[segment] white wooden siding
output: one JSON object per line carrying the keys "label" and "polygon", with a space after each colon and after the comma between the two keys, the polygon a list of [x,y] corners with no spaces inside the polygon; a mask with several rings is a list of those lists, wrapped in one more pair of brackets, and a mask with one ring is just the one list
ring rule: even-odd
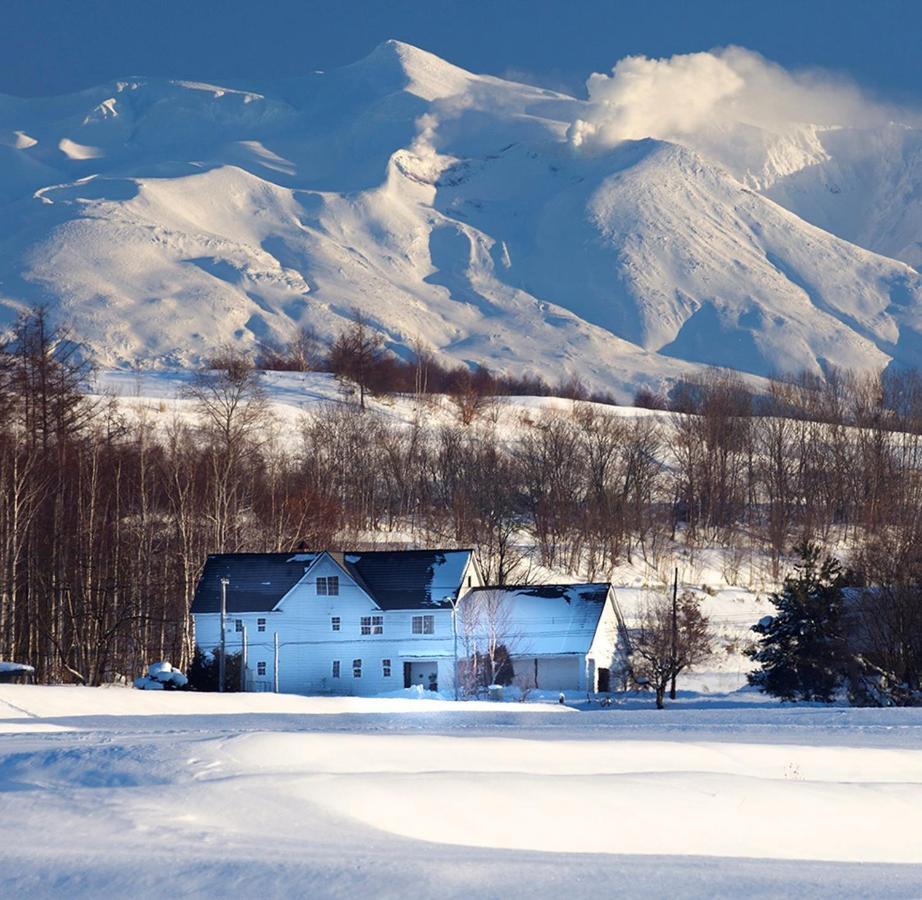
{"label": "white wooden siding", "polygon": [[590,690],[594,692],[598,687],[598,669],[605,668],[610,670],[610,685],[612,689],[616,688],[623,657],[627,648],[621,646],[621,634],[616,599],[613,589],[609,588],[608,596],[587,656],[587,674]]}
{"label": "white wooden siding", "polygon": [[[438,608],[413,610],[383,611],[329,556],[321,555],[272,611],[227,614],[226,646],[229,654],[241,650],[242,634],[235,631],[235,620],[242,620],[247,629],[249,690],[271,690],[274,670],[274,634],[279,635],[279,688],[281,692],[374,695],[404,688],[404,663],[431,660],[437,665],[439,692],[450,694],[453,689],[453,637],[451,609]],[[561,656],[537,654],[539,688],[549,690],[596,690],[598,668],[612,669],[613,687],[620,658],[618,618],[614,594],[611,590],[587,655]],[[208,652],[220,644],[220,614],[211,613],[194,616],[196,642]],[[483,583],[473,556],[462,574],[461,593]],[[317,577],[339,576],[339,595],[317,595]],[[383,634],[361,635],[361,617],[373,615],[383,617]],[[433,616],[434,634],[412,634],[412,619],[423,614]],[[528,654],[526,634],[524,657],[514,659],[515,672],[534,672],[535,653]],[[362,659],[362,678],[353,677],[353,660]],[[266,677],[255,675],[259,662],[266,662]],[[333,660],[340,662],[340,677],[332,676]],[[331,618],[340,618],[340,632],[332,631]],[[383,676],[384,659],[390,660],[390,677]],[[266,618],[266,630],[259,633],[256,620]],[[458,646],[463,655],[463,639]]]}
{"label": "white wooden siding", "polygon": [[[228,613],[226,640],[228,653],[239,652],[243,635],[235,632],[235,619],[241,619],[247,628],[249,680],[254,689],[267,689],[255,682],[272,682],[274,661],[273,634],[279,634],[279,690],[290,693],[327,693],[369,695],[404,689],[403,661],[431,656],[439,659],[439,689],[450,690],[452,665],[443,658],[453,651],[451,609],[382,611],[356,583],[329,557],[321,557],[271,612]],[[195,615],[196,642],[208,652],[220,644],[220,614]],[[339,596],[316,595],[316,577],[339,576]],[[381,635],[361,635],[361,617],[379,614],[384,619]],[[433,615],[434,633],[430,635],[413,635],[412,630],[413,615]],[[362,678],[353,678],[354,659],[362,659]],[[266,661],[267,677],[256,678],[258,661]],[[340,660],[340,678],[332,678],[332,662]],[[391,674],[386,678],[382,672],[385,658],[391,661]],[[331,620],[339,616],[341,626],[339,633],[332,631]],[[266,632],[257,632],[258,618],[266,618]],[[472,569],[470,573],[476,584],[477,572]]]}

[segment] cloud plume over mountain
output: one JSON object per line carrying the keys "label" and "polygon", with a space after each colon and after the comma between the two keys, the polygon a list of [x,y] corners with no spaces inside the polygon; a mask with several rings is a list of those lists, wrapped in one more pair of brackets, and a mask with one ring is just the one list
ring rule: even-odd
{"label": "cloud plume over mountain", "polygon": [[572,144],[582,147],[610,147],[622,141],[650,138],[680,142],[712,129],[744,125],[778,132],[809,125],[821,127],[874,127],[898,118],[904,121],[919,117],[904,110],[900,111],[870,99],[856,86],[821,71],[790,72],[751,51],[737,46],[713,51],[679,55],[666,59],[652,59],[642,56],[626,57],[615,64],[610,75],[595,73],[588,79],[588,113],[573,123],[569,133]]}

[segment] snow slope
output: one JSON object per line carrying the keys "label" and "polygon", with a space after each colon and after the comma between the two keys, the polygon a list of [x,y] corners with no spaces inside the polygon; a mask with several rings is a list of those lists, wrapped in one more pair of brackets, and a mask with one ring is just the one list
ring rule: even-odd
{"label": "snow slope", "polygon": [[922,719],[916,710],[856,710],[765,706],[751,708],[576,712],[534,704],[467,704],[448,712],[438,702],[342,699],[334,714],[327,698],[147,693],[122,689],[2,686],[0,690],[0,787],[4,816],[15,830],[0,846],[0,891],[6,896],[197,895],[219,891],[232,896],[397,897],[413,892],[435,897],[590,897],[628,884],[631,896],[917,896],[922,889],[922,856],[914,836],[922,825]]}
{"label": "snow slope", "polygon": [[[0,97],[0,315],[6,323],[25,303],[46,302],[59,310],[106,364],[189,364],[220,344],[284,339],[305,323],[329,336],[358,308],[386,334],[389,347],[404,355],[417,339],[450,358],[558,379],[572,373],[626,396],[640,383],[660,383],[697,364],[725,365],[758,374],[833,364],[861,368],[918,361],[922,320],[922,276],[915,270],[920,177],[917,130],[883,134],[809,129],[778,136],[756,126],[681,143],[644,138],[601,150],[575,145],[571,129],[590,109],[588,102],[535,87],[473,74],[409,45],[390,40],[354,65],[283,82],[239,88],[131,77],[73,95],[30,101]],[[825,186],[834,174],[841,189],[830,204]]]}

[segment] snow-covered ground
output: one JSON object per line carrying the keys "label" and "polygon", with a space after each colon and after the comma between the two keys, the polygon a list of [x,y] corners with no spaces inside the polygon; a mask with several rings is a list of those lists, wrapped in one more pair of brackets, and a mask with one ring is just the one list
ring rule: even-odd
{"label": "snow-covered ground", "polygon": [[[176,421],[195,422],[195,402],[183,396],[184,390],[193,380],[194,374],[191,370],[174,369],[127,371],[101,368],[96,374],[92,388],[96,397],[116,398],[122,412],[131,416],[144,416],[148,422],[165,427]],[[280,442],[289,447],[297,445],[305,415],[332,404],[355,404],[352,388],[328,372],[280,372],[263,372],[260,379],[274,417],[274,431]],[[574,409],[574,400],[549,396],[494,397],[479,414],[478,424],[489,425],[500,440],[511,440],[521,435],[524,428],[546,415],[569,414]],[[428,395],[421,401],[411,395],[384,395],[365,398],[368,409],[392,425],[407,425],[420,420],[429,428],[459,424],[458,408],[445,395]],[[635,407],[591,404],[605,414],[632,417],[662,416],[665,420],[669,415]]]}
{"label": "snow-covered ground", "polygon": [[265,695],[204,695],[87,688],[0,686],[0,808],[8,829],[0,848],[0,896],[308,896],[312,897],[511,896],[920,896],[922,885],[922,710],[856,710],[812,706],[781,707],[748,693],[702,702],[690,695],[663,713],[632,703],[607,709],[573,709],[553,704],[454,704],[440,700],[323,698]]}

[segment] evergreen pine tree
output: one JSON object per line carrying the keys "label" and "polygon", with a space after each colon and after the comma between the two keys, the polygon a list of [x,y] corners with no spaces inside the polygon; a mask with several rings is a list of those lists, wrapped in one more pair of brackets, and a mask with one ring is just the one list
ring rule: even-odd
{"label": "evergreen pine tree", "polygon": [[801,558],[794,572],[785,579],[783,589],[769,597],[777,612],[762,619],[752,630],[761,636],[758,645],[748,653],[761,667],[749,675],[750,683],[781,699],[830,702],[845,678],[847,658],[843,611],[843,575],[837,560],[823,554],[818,545],[806,543],[794,549]]}

